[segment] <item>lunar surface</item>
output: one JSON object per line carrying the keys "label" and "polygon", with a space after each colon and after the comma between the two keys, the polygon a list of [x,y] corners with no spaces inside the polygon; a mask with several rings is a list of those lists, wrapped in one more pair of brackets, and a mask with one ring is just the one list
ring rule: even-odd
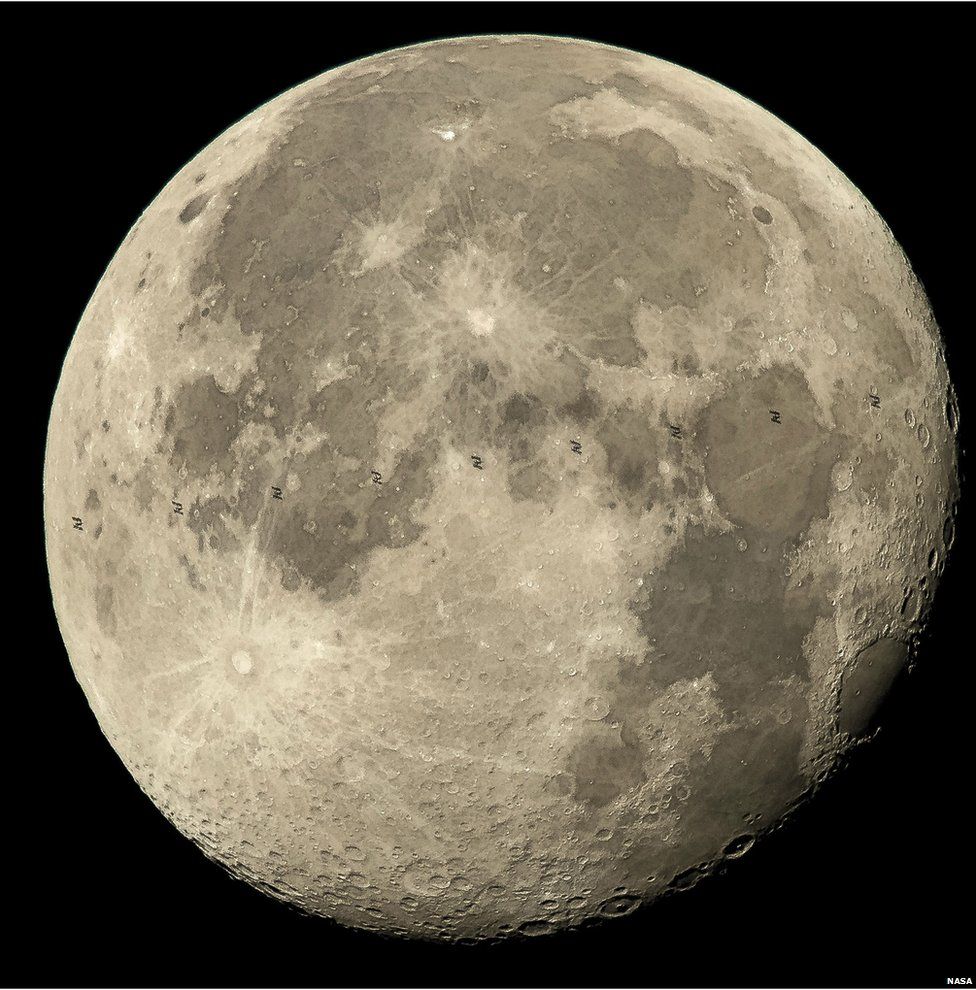
{"label": "lunar surface", "polygon": [[957,487],[955,403],[927,299],[884,222],[847,179],[803,138],[751,102],[694,73],[637,53],[562,38],[502,37],[447,40],[379,55],[326,73],[278,97],[225,132],[175,176],[132,229],[98,286],[73,339],[53,406],[45,469],[46,536],[54,603],[73,667],[103,730],[141,787],[180,830],[237,877],[308,912],[382,932],[451,939],[533,935],[623,914],[738,857],[812,792],[848,750],[871,737],[883,695],[911,661],[952,536]]}

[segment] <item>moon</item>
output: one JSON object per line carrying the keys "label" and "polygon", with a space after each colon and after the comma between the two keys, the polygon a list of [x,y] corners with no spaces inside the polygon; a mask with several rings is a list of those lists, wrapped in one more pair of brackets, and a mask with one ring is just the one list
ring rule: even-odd
{"label": "moon", "polygon": [[885,223],[847,178],[796,132],[748,100],[697,74],[636,52],[557,37],[505,36],[443,40],[377,55],[327,72],[269,102],[219,136],[170,181],[128,234],[94,292],[70,346],[51,413],[44,481],[47,554],[55,609],[74,671],[106,736],[140,786],[178,829],[238,878],[309,913],[387,933],[451,940],[536,935],[625,914],[738,858],[812,793],[848,751],[872,738],[881,701],[914,656],[952,538],[957,496],[957,411],[938,331],[923,291]]}

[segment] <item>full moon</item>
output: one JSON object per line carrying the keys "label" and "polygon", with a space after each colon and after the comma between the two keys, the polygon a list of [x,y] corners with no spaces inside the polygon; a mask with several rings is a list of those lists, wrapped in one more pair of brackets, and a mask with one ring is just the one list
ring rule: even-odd
{"label": "full moon", "polygon": [[711,80],[643,54],[560,37],[504,36],[445,40],[393,51],[334,69],[272,100],[218,137],[170,181],[128,234],[94,292],[70,346],[50,417],[44,484],[47,553],[55,608],[74,671],[107,738],[141,787],[177,828],[240,879],[307,912],[375,931],[449,940],[536,935],[626,913],[739,857],[813,792],[848,751],[872,738],[882,698],[913,658],[951,542],[957,495],[956,408],[938,331],[922,289],[883,220],[838,168],[777,118]]}

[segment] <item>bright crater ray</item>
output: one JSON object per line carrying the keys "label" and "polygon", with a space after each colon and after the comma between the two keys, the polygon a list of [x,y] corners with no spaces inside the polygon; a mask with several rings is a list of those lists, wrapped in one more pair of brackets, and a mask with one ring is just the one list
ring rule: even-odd
{"label": "bright crater ray", "polygon": [[132,230],[99,285],[76,331],[53,407],[45,473],[47,542],[55,606],[74,669],[106,734],[141,786],[180,830],[241,878],[308,911],[371,929],[447,938],[532,934],[624,913],[744,852],[862,738],[918,639],[951,539],[957,487],[954,401],[928,303],[886,226],[855,188],[805,140],[758,107],[698,75],[636,53],[568,40],[518,37],[442,41],[372,57],[325,74],[273,100],[218,138],[170,182]]}

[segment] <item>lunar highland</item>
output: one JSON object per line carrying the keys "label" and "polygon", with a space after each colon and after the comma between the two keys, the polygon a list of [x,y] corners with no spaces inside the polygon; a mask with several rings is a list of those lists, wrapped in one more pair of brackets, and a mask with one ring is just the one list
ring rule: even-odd
{"label": "lunar highland", "polygon": [[104,732],[138,783],[176,827],[239,878],[306,911],[363,928],[445,940],[533,935],[627,913],[739,856],[810,794],[850,748],[871,737],[880,701],[912,657],[951,543],[957,490],[956,409],[938,331],[923,292],[886,224],[845,176],[797,133],[748,100],[692,72],[635,52],[554,37],[450,39],[390,52],[332,70],[276,98],[226,131],[171,180],[131,230],[96,289],[72,341],[52,410],[45,466],[46,537],[53,598],[71,663]]}

